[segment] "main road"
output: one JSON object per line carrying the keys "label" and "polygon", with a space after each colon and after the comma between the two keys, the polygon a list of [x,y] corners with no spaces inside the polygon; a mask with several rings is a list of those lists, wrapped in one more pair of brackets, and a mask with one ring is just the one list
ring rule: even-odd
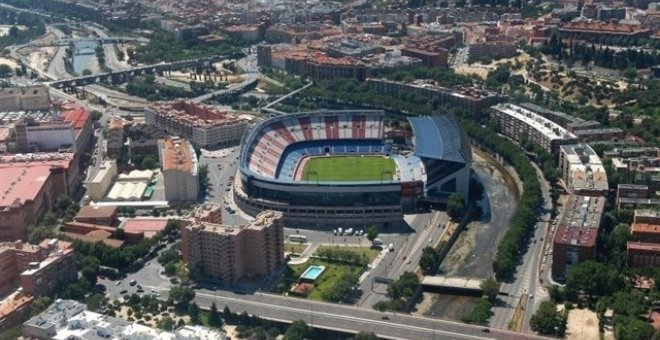
{"label": "main road", "polygon": [[502,303],[493,308],[494,315],[490,319],[490,326],[502,328],[508,327],[517,307],[523,310],[521,330],[529,331],[529,320],[531,316],[539,306],[541,301],[549,295],[546,290],[539,282],[539,271],[544,250],[545,238],[552,209],[552,203],[550,195],[550,185],[544,178],[541,170],[533,164],[537,172],[542,191],[543,203],[535,228],[529,241],[528,247],[523,256],[515,277],[512,282],[504,282],[499,292],[504,293],[498,297]]}
{"label": "main road", "polygon": [[[376,333],[379,337],[393,339],[546,339],[539,336],[471,325],[450,321],[419,317],[403,314],[376,311],[371,309],[321,302],[298,298],[293,298],[264,293],[244,294],[222,291],[198,290],[195,297],[195,302],[201,307],[208,310],[213,302],[220,310],[227,306],[231,311],[239,313],[245,312],[267,319],[285,322],[301,320],[317,328],[353,333],[364,331]],[[165,290],[161,294],[168,294]]]}

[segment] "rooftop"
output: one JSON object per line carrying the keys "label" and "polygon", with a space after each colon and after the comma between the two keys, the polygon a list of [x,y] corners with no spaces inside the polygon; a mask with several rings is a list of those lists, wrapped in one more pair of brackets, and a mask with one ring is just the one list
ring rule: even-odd
{"label": "rooftop", "polygon": [[560,139],[575,138],[575,136],[558,124],[529,110],[519,106],[511,104],[499,104],[492,107],[492,109],[501,112],[526,124],[545,136],[549,139],[553,140]]}
{"label": "rooftop", "polygon": [[576,144],[574,145],[564,145],[560,146],[560,152],[565,155],[564,158],[568,165],[568,175],[570,178],[566,179],[570,184],[572,189],[581,190],[587,189],[590,190],[608,190],[609,187],[606,172],[601,160],[592,148],[587,144]]}
{"label": "rooftop", "polygon": [[560,222],[560,226],[564,226],[572,228],[585,229],[598,229],[600,225],[605,205],[605,199],[601,197],[595,197],[575,195],[570,195],[568,199],[562,216]]}
{"label": "rooftop", "polygon": [[74,129],[80,129],[84,128],[87,122],[91,120],[91,114],[87,109],[80,107],[72,105],[63,106],[63,111],[61,112],[61,116],[66,122],[70,122]]}
{"label": "rooftop", "polygon": [[154,218],[152,219],[138,218],[125,219],[120,226],[123,229],[127,232],[132,232],[136,233],[143,232],[145,238],[151,238],[161,231],[165,229],[168,219],[160,219]]}
{"label": "rooftop", "polygon": [[220,340],[226,338],[223,333],[201,326],[184,326],[173,332],[168,332],[146,326],[115,317],[108,316],[94,312],[86,311],[84,304],[71,300],[58,300],[45,311],[24,323],[24,331],[29,331],[31,327],[42,329],[53,327],[57,334],[52,338],[59,339],[88,339],[92,340],[113,339],[171,340],[180,339],[193,340]]}
{"label": "rooftop", "polygon": [[208,128],[220,126],[225,126],[239,124],[243,124],[247,122],[245,119],[231,113],[224,111],[220,111],[210,106],[195,103],[182,100],[181,101],[158,103],[150,106],[147,108],[157,116],[164,116],[176,120],[184,125],[202,128]]}
{"label": "rooftop", "polygon": [[595,246],[596,241],[598,234],[598,230],[593,228],[571,227],[560,225],[557,229],[554,241],[557,244],[562,244],[576,246],[587,247],[591,247]]}
{"label": "rooftop", "polygon": [[6,297],[0,301],[0,320],[4,319],[8,315],[13,312],[19,309],[29,303],[33,300],[32,296],[25,295],[20,292],[14,292]]}
{"label": "rooftop", "polygon": [[650,32],[650,30],[639,25],[623,24],[615,22],[591,21],[576,21],[565,23],[560,29],[564,30],[590,32],[607,33],[626,33],[628,34],[646,32]]}
{"label": "rooftop", "polygon": [[249,229],[258,230],[268,227],[282,218],[282,213],[268,210],[260,213],[251,221],[247,224],[238,226],[205,222],[193,221],[187,228],[219,234],[226,235],[238,235],[241,231]]}
{"label": "rooftop", "polygon": [[168,137],[160,141],[161,149],[160,154],[162,158],[161,161],[162,171],[177,170],[191,173],[196,176],[197,168],[197,157],[194,148],[187,140],[175,137],[173,138]]}
{"label": "rooftop", "polygon": [[80,209],[76,215],[76,219],[89,219],[106,218],[110,218],[114,216],[117,212],[117,208],[113,206],[95,206],[87,205],[80,208]]}

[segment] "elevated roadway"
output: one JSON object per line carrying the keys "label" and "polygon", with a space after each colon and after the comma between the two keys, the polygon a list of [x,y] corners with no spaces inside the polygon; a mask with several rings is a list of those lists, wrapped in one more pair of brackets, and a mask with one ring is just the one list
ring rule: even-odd
{"label": "elevated roadway", "polygon": [[[194,301],[204,309],[208,309],[213,302],[221,310],[227,305],[231,311],[239,313],[246,312],[267,319],[290,323],[296,320],[302,320],[316,328],[355,333],[363,331],[372,332],[380,337],[390,339],[528,339],[548,339],[538,336],[518,333],[500,329],[487,328],[450,321],[419,317],[403,314],[376,311],[371,309],[321,302],[310,300],[263,293],[243,294],[221,291],[198,290]],[[161,297],[168,292],[163,291]]]}

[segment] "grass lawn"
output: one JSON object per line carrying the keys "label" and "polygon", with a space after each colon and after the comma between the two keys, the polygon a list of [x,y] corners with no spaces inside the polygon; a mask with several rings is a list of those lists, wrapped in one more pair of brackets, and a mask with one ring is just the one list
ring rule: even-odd
{"label": "grass lawn", "polygon": [[308,181],[380,181],[384,180],[391,181],[396,172],[396,167],[395,163],[391,158],[380,156],[322,156],[320,157],[313,157],[308,159],[303,170],[303,174],[302,179]]}
{"label": "grass lawn", "polygon": [[369,259],[370,262],[374,260],[381,251],[380,249],[373,248],[369,247],[349,246],[334,246],[322,245],[317,248],[317,251],[325,249],[339,249],[352,252],[357,253],[361,255],[366,255]]}
{"label": "grass lawn", "polygon": [[301,244],[302,243],[284,243],[284,251],[286,252],[300,254],[306,249],[309,245],[305,243]]}
{"label": "grass lawn", "polygon": [[361,274],[363,268],[360,266],[336,263],[317,259],[309,259],[306,263],[297,265],[289,265],[290,271],[289,270],[290,277],[296,281],[305,270],[311,265],[319,265],[327,267],[315,283],[316,286],[308,296],[309,299],[318,300],[322,300],[323,291],[327,289],[332,289],[342,276],[343,274],[351,272],[357,275]]}

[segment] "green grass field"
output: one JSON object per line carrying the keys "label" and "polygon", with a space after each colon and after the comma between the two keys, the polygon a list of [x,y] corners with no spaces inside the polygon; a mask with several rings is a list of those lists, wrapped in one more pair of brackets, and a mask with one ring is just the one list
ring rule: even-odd
{"label": "green grass field", "polygon": [[313,157],[308,159],[303,170],[302,179],[306,181],[317,181],[321,182],[334,181],[387,181],[391,180],[396,172],[396,167],[395,163],[391,158],[380,156],[326,156],[322,157]]}

